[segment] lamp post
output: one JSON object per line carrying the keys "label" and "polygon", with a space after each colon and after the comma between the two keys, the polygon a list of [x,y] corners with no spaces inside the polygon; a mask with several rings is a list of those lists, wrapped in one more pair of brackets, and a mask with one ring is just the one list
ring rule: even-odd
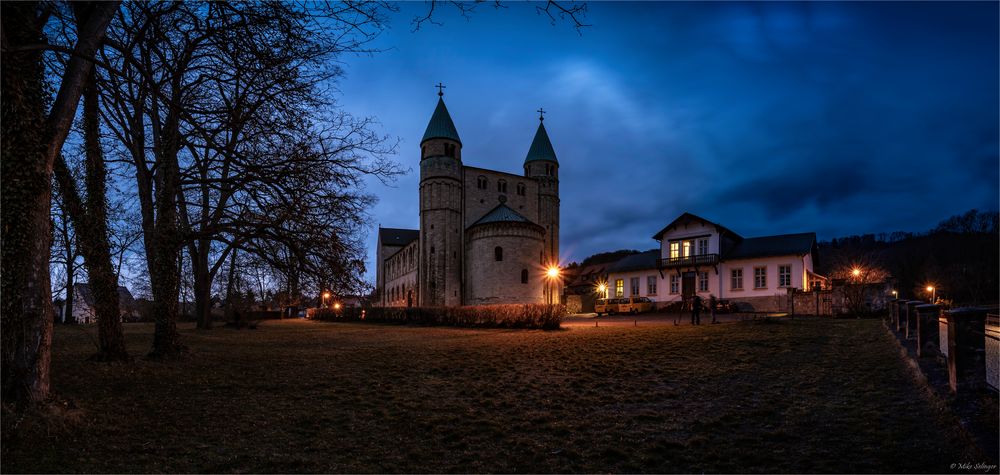
{"label": "lamp post", "polygon": [[330,297],[330,293],[325,291],[322,293],[322,297],[321,306],[325,308],[326,308],[326,300]]}
{"label": "lamp post", "polygon": [[936,289],[934,286],[930,285],[926,287],[927,292],[931,293],[932,296],[930,304],[934,304],[936,301]]}
{"label": "lamp post", "polygon": [[559,277],[559,268],[556,266],[550,266],[547,270],[546,274],[547,278],[546,283],[546,289],[548,304],[551,305],[553,300],[552,291],[552,284],[555,279]]}

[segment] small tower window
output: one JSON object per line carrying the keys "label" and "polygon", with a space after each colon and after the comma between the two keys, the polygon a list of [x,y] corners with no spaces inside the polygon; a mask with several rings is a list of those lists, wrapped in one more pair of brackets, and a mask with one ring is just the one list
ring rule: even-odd
{"label": "small tower window", "polygon": [[516,191],[517,195],[521,196],[525,196],[526,192],[526,186],[522,183],[518,183],[517,186]]}
{"label": "small tower window", "polygon": [[455,145],[450,143],[446,143],[444,144],[445,150],[445,155],[448,157],[454,158],[456,149]]}
{"label": "small tower window", "polygon": [[480,189],[487,189],[488,183],[487,178],[483,176],[479,176],[477,179],[477,188]]}
{"label": "small tower window", "polygon": [[502,193],[506,193],[507,191],[507,184],[505,180],[499,180],[497,183],[497,191]]}
{"label": "small tower window", "polygon": [[522,269],[521,274],[521,283],[523,284],[527,284],[528,282],[528,270],[526,269]]}
{"label": "small tower window", "polygon": [[502,247],[498,246],[494,248],[495,260],[496,261],[502,261],[503,259],[503,251]]}
{"label": "small tower window", "polygon": [[435,249],[432,245],[430,248],[430,253],[433,254],[435,253]]}

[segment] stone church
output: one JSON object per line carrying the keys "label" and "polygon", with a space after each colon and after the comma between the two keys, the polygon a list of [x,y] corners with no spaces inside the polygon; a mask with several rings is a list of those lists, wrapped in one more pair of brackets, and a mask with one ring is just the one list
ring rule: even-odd
{"label": "stone church", "polygon": [[524,161],[523,175],[469,166],[463,162],[462,141],[443,99],[443,93],[439,92],[439,100],[420,143],[419,229],[380,228],[376,254],[377,301],[384,306],[444,306],[559,302],[559,277],[549,278],[547,270],[559,264],[559,215],[558,162],[545,128],[543,114]]}

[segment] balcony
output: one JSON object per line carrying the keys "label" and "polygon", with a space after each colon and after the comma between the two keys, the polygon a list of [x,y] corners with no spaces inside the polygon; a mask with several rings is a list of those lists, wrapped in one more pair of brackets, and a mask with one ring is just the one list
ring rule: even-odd
{"label": "balcony", "polygon": [[693,255],[681,257],[662,259],[657,259],[657,264],[658,268],[688,267],[705,266],[716,266],[719,262],[719,254],[702,254],[700,255]]}

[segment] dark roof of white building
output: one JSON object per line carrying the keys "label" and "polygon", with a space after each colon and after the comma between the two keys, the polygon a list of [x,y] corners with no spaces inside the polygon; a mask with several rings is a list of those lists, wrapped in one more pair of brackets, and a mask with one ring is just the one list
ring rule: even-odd
{"label": "dark roof of white building", "polygon": [[[94,301],[91,289],[88,283],[76,283],[74,286],[74,299],[79,299],[89,306],[94,306]],[[118,286],[119,301],[121,306],[124,308],[131,308],[136,304],[133,296],[127,288],[123,286]]]}
{"label": "dark roof of white building", "polygon": [[741,259],[793,255],[804,255],[813,250],[816,242],[816,233],[798,233],[781,235],[750,238],[745,238],[740,241],[730,250],[722,256],[723,260]]}
{"label": "dark roof of white building", "polygon": [[639,270],[656,269],[657,265],[657,260],[660,256],[660,249],[653,249],[643,252],[627,256],[608,266],[606,270],[607,273],[619,273]]}
{"label": "dark roof of white building", "polygon": [[716,223],[688,212],[685,212],[666,226],[653,236],[653,239],[657,240],[661,240],[662,236],[672,228],[679,225],[688,223],[693,221],[700,222],[707,225],[715,227],[720,233],[728,234],[732,236],[736,239],[742,239],[740,235],[725,227]]}

